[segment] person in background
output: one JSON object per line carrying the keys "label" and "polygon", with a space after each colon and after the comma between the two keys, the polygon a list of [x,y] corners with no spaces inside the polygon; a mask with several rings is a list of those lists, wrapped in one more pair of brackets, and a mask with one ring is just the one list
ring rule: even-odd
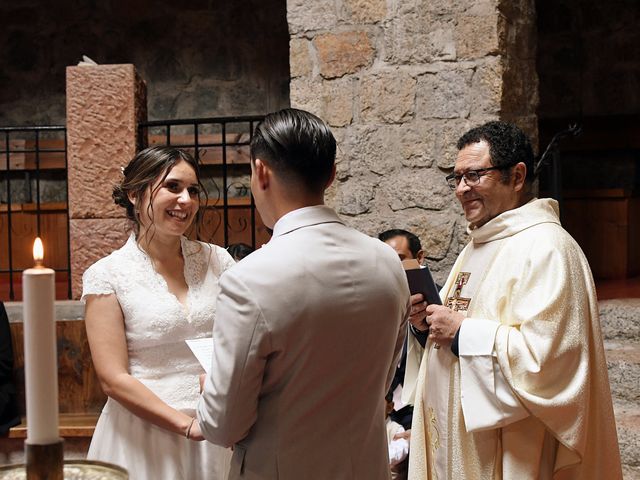
{"label": "person in background", "polygon": [[[419,264],[423,264],[425,256],[420,239],[414,234],[406,230],[400,229],[390,229],[379,234],[378,239],[384,242],[393,248],[396,252],[401,260],[413,259],[417,260]],[[404,404],[401,399],[404,382],[407,352],[407,343],[403,347],[402,355],[394,376],[391,387],[394,403],[399,408],[391,413],[391,419],[401,424],[405,430],[410,431],[413,414],[413,406],[409,404]],[[417,330],[409,323],[410,333],[418,338],[422,345],[426,344],[427,334]],[[419,320],[418,325],[422,324],[422,319]]]}
{"label": "person in background", "polygon": [[324,204],[324,195],[335,175],[336,142],[327,124],[314,115],[292,108],[269,114],[257,127],[251,141],[251,186],[256,206],[265,225],[273,229],[272,240],[223,274],[213,333],[213,360],[198,407],[198,420],[205,438],[219,445],[233,446],[234,451],[229,479],[351,479],[387,480],[390,474],[385,428],[385,396],[392,379],[406,333],[406,319],[410,297],[405,274],[396,254],[388,246],[345,225],[334,210]]}
{"label": "person in background", "polygon": [[[409,474],[411,480],[439,479],[570,480],[622,479],[621,466],[595,289],[589,266],[581,249],[560,224],[558,203],[551,199],[537,199],[534,195],[534,159],[530,141],[517,126],[494,120],[467,132],[456,143],[459,151],[453,172],[445,180],[456,196],[467,218],[470,241],[460,254],[441,292],[443,305],[413,302],[412,321],[423,320],[420,330],[429,330],[429,338],[421,360],[415,393]],[[406,383],[417,381],[406,376]]]}
{"label": "person in background", "polygon": [[[396,433],[397,437],[391,440],[405,439],[409,443],[413,416],[413,405],[404,402],[403,398],[411,398],[411,392],[404,392],[404,380],[405,376],[408,341],[409,334],[405,343],[404,342],[400,361],[396,370],[388,395],[391,395],[394,408],[389,415],[390,420],[402,426],[403,430]],[[379,234],[377,238],[393,248],[401,261],[411,259],[416,259],[421,266],[424,262],[425,256],[420,239],[414,234],[406,230],[400,229],[390,229]],[[418,331],[412,324],[408,323],[410,334],[415,337],[421,347],[420,354],[427,340],[427,332]],[[394,467],[399,478],[405,478],[408,466],[408,459],[405,455]],[[422,319],[418,320],[418,325],[422,324]],[[405,477],[401,476],[403,471]]]}
{"label": "person in background", "polygon": [[403,480],[407,478],[407,462],[409,450],[409,442],[404,434],[405,430],[403,426],[393,420],[390,415],[394,410],[393,394],[390,392],[385,396],[386,408],[386,426],[388,446],[389,463],[392,480]]}
{"label": "person in background", "polygon": [[232,256],[235,261],[237,262],[241,260],[246,257],[254,251],[252,247],[244,243],[238,243],[230,244],[227,248],[228,253]]}
{"label": "person in background", "polygon": [[397,253],[401,261],[407,259],[416,259],[420,265],[424,265],[425,253],[422,247],[420,239],[413,233],[402,229],[390,229],[379,234],[378,238],[392,247]]}
{"label": "person in background", "polygon": [[3,302],[0,301],[0,436],[6,436],[10,428],[20,424],[21,421],[16,400],[17,395],[14,377],[14,369],[12,339],[8,316]]}
{"label": "person in background", "polygon": [[134,230],[124,246],[89,267],[83,275],[83,299],[86,303],[85,321],[93,362],[102,387],[109,398],[97,423],[87,457],[119,465],[127,469],[130,478],[138,480],[173,480],[226,479],[231,452],[204,441],[195,418],[195,408],[199,394],[199,375],[204,372],[184,340],[210,336],[216,315],[216,300],[219,276],[235,262],[222,247],[186,239],[184,235],[193,227],[198,228],[200,207],[204,192],[199,175],[198,164],[187,152],[171,147],[152,147],[139,152],[123,170],[124,178],[113,190],[114,202],[125,209]]}

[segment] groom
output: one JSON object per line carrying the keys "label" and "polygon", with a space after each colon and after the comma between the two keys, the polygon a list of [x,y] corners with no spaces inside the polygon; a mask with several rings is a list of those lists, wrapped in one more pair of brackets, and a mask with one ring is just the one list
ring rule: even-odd
{"label": "groom", "polygon": [[327,125],[320,118],[301,110],[287,109],[268,115],[257,128],[251,142],[251,188],[259,213],[266,226],[274,229],[271,241],[222,275],[213,336],[214,348],[212,364],[197,411],[199,426],[205,438],[214,443],[234,448],[229,479],[355,479],[380,480],[389,478],[384,398],[397,364],[405,334],[409,294],[405,274],[396,253],[390,247],[345,225],[332,209],[324,205],[324,193],[334,179],[336,142]]}

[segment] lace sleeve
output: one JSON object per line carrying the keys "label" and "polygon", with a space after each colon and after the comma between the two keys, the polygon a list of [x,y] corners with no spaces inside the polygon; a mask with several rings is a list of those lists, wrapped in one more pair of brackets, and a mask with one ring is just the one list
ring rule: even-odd
{"label": "lace sleeve", "polygon": [[222,273],[232,266],[236,263],[232,256],[228,252],[226,249],[220,247],[216,247],[216,251],[219,263],[221,268],[219,273]]}
{"label": "lace sleeve", "polygon": [[106,295],[116,293],[106,269],[102,262],[97,262],[88,268],[83,275],[83,291],[81,299],[82,301],[86,301],[86,296],[91,295]]}

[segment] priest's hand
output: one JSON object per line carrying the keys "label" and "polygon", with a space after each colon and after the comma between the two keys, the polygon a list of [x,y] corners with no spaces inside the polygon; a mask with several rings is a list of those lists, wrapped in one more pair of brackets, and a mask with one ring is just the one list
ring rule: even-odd
{"label": "priest's hand", "polygon": [[410,312],[409,321],[413,327],[417,330],[421,332],[428,330],[429,326],[426,322],[426,312],[427,304],[422,294],[418,293],[418,294],[411,295],[410,299],[411,303],[411,307]]}
{"label": "priest's hand", "polygon": [[431,304],[426,307],[426,322],[430,328],[429,338],[437,345],[448,347],[450,346],[462,322],[465,318],[462,314],[442,305]]}

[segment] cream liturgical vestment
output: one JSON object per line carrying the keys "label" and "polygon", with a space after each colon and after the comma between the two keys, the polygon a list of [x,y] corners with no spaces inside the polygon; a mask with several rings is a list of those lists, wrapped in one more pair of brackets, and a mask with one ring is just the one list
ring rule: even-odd
{"label": "cream liturgical vestment", "polygon": [[506,479],[510,480],[545,479],[622,479],[618,446],[594,286],[588,263],[578,245],[560,225],[557,202],[549,199],[534,199],[522,207],[505,212],[477,229],[469,230],[471,241],[460,254],[441,293],[443,303],[465,315],[459,334],[459,359],[448,348],[434,349],[430,343],[423,351],[414,339],[410,340],[405,385],[416,385],[406,390],[415,395],[409,474],[410,480],[439,479]]}

